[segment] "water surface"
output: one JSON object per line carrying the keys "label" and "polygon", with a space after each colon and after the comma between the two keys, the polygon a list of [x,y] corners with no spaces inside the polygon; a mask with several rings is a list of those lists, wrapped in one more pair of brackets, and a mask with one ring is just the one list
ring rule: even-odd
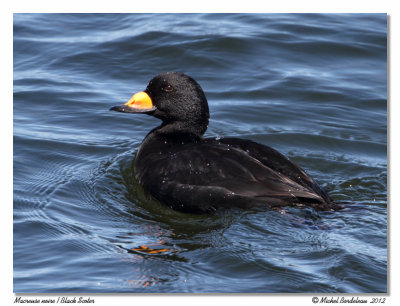
{"label": "water surface", "polygon": [[[383,14],[19,14],[14,14],[14,292],[165,292],[322,292],[381,293],[387,291],[387,80],[386,73],[387,16]],[[336,200],[356,203],[344,211],[332,213],[290,208],[283,211],[272,211],[267,209],[222,211],[214,215],[195,215],[180,213],[150,199],[136,183],[132,169],[134,155],[146,134],[160,122],[156,118],[110,112],[109,107],[128,100],[133,93],[144,89],[153,76],[164,71],[181,71],[195,78],[203,88],[209,101],[211,116],[207,137],[237,137],[250,139],[273,147],[300,165]]]}

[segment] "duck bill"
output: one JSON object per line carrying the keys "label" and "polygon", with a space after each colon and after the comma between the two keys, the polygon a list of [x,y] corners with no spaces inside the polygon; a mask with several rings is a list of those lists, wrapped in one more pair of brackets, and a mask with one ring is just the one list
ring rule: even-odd
{"label": "duck bill", "polygon": [[150,113],[156,110],[156,107],[154,106],[152,101],[150,97],[146,92],[142,91],[135,94],[132,97],[128,102],[122,105],[110,108],[110,110],[121,112],[130,113]]}

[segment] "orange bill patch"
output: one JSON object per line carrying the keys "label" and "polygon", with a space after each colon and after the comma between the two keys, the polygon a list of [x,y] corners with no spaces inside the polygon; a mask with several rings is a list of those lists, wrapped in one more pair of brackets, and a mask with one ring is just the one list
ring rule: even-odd
{"label": "orange bill patch", "polygon": [[149,109],[153,107],[152,101],[148,94],[142,91],[143,92],[139,92],[133,95],[131,99],[126,103],[124,104],[126,105],[133,108],[145,109]]}

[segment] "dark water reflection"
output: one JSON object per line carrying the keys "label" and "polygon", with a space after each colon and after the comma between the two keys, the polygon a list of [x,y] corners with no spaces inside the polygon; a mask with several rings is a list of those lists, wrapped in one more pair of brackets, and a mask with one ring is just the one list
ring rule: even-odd
{"label": "dark water reflection", "polygon": [[[103,14],[14,14],[14,292],[387,292],[387,137],[386,14],[185,14],[181,15]],[[153,117],[110,113],[108,107],[126,100],[135,92],[142,90],[154,74],[173,70],[182,71],[194,77],[204,88],[210,105],[211,119],[206,136],[247,138],[274,147],[302,166],[338,201],[349,201],[356,204],[339,213],[318,213],[310,209],[227,211],[201,216],[176,212],[149,198],[135,182],[132,167],[134,155],[146,133],[160,122]]]}

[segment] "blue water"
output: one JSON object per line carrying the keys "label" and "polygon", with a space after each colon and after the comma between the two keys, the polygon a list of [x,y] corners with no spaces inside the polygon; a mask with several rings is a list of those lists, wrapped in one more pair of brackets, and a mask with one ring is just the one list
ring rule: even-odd
{"label": "blue water", "polygon": [[[387,291],[387,16],[382,14],[45,14],[14,14],[14,102],[13,106],[14,166],[14,292],[259,292],[324,292],[381,293]],[[127,101],[133,93],[144,89],[153,76],[164,71],[181,71],[195,78],[203,88],[209,101],[211,116],[207,137],[237,137],[250,139],[274,147],[305,169],[336,201],[353,203],[342,212],[316,212],[309,208],[272,211],[267,209],[229,210],[210,215],[194,215],[177,212],[147,197],[134,178],[132,161],[143,137],[160,122],[152,117],[109,112],[110,107]]]}

